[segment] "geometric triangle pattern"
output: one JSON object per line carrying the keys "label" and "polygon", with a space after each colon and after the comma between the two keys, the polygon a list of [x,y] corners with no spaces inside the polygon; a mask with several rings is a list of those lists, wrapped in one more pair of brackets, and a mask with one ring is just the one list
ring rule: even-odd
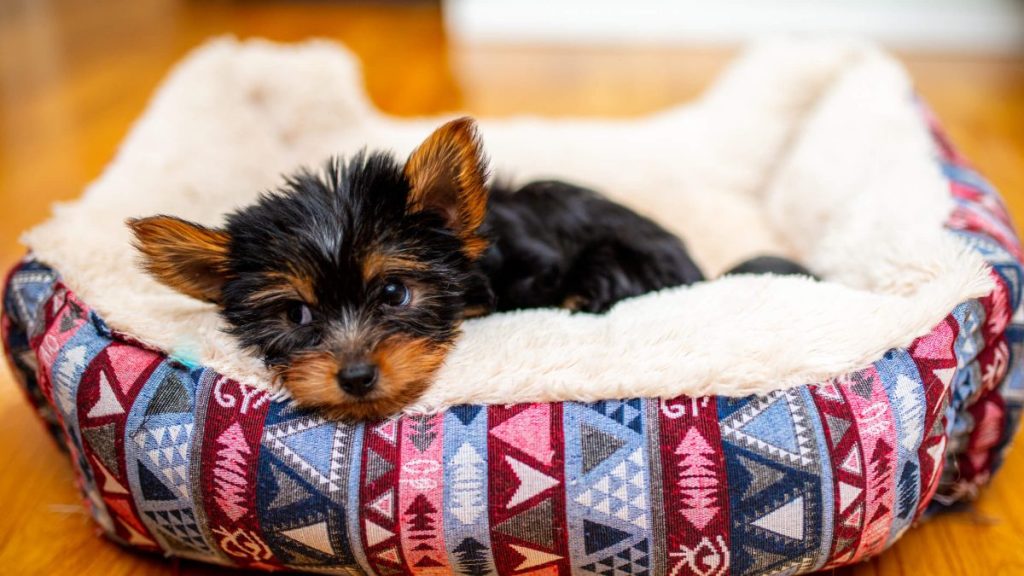
{"label": "geometric triangle pattern", "polygon": [[150,418],[144,427],[137,430],[134,435],[134,441],[140,453],[145,455],[143,462],[167,487],[181,498],[189,498],[189,451],[193,430],[193,423],[185,421],[174,421],[165,425],[159,425],[155,418]]}
{"label": "geometric triangle pattern", "polygon": [[[135,404],[145,409],[131,411],[127,418],[128,442],[125,448],[130,458],[128,462],[129,478],[140,486],[142,498],[136,500],[155,538],[181,555],[194,558],[212,554],[210,544],[199,525],[193,500],[190,462],[194,436],[194,415],[191,411],[194,388],[189,373],[179,370],[162,370],[155,371],[142,387]],[[187,410],[171,411],[153,407],[167,404],[188,406]],[[171,389],[180,396],[172,402],[167,395]]]}
{"label": "geometric triangle pattern", "polygon": [[477,446],[486,450],[488,469],[488,510],[485,521],[477,524],[479,534],[486,528],[496,568],[511,568],[516,571],[555,570],[562,574],[569,571],[569,543],[566,536],[572,532],[567,525],[567,471],[563,453],[565,429],[563,411],[569,407],[562,404],[528,404],[516,406],[491,406],[487,408],[486,429],[481,428]]}
{"label": "geometric triangle pattern", "polygon": [[644,423],[643,405],[632,401],[601,401],[590,404],[568,405],[565,412],[566,443],[570,450],[579,451],[580,457],[571,462],[566,476],[577,479],[568,489],[567,505],[569,510],[570,549],[574,570],[599,573],[634,570],[639,573],[649,569],[633,562],[645,563],[648,557],[647,539],[652,517],[647,450]]}
{"label": "geometric triangle pattern", "polygon": [[[901,419],[893,413],[884,383],[875,368],[867,368],[839,381],[838,386],[847,401],[860,444],[860,461],[862,474],[849,481],[836,472],[838,483],[835,487],[839,512],[845,512],[853,505],[863,506],[864,522],[862,536],[852,559],[856,560],[876,554],[884,548],[892,527],[896,480],[895,473],[895,448],[899,443],[896,422]],[[844,453],[835,455],[845,463],[848,459]]]}
{"label": "geometric triangle pattern", "polygon": [[316,523],[287,530],[282,530],[281,534],[299,543],[329,556],[334,556],[335,552],[330,541],[331,540],[326,522],[322,521]]}
{"label": "geometric triangle pattern", "polygon": [[855,556],[864,532],[865,500],[862,496],[866,488],[867,478],[863,465],[862,444],[856,418],[841,386],[830,385],[812,388],[810,392],[822,417],[824,433],[829,456],[832,462],[832,514],[831,529],[833,536],[828,562],[820,567],[828,569],[851,562]]}
{"label": "geometric triangle pattern", "polygon": [[272,475],[276,485],[273,498],[268,505],[270,509],[275,509],[287,507],[296,504],[302,503],[309,499],[312,495],[304,488],[300,482],[294,479],[279,466],[271,466]]}
{"label": "geometric triangle pattern", "polygon": [[785,473],[779,470],[760,463],[752,459],[740,456],[739,460],[752,479],[743,495],[743,499],[748,499],[771,487],[780,481],[785,477]]}
{"label": "geometric triangle pattern", "polygon": [[148,550],[253,569],[295,569],[394,576],[455,572],[472,576],[624,575],[799,573],[838,567],[881,552],[928,510],[940,510],[974,495],[999,465],[1024,409],[1024,273],[1020,243],[998,195],[961,158],[934,126],[935,147],[954,202],[946,227],[989,264],[994,291],[955,307],[941,323],[903,349],[890,350],[869,367],[833,380],[757,396],[626,400],[455,407],[438,415],[394,418],[362,424],[335,422],[197,366],[194,370],[118,335],[62,284],[56,271],[29,259],[17,265],[3,298],[2,335],[18,381],[60,443],[68,447],[96,522],[117,541]]}
{"label": "geometric triangle pattern", "polygon": [[513,446],[540,462],[547,465],[551,464],[553,453],[551,446],[550,425],[551,416],[549,408],[542,404],[537,404],[515,414],[507,420],[491,429],[490,434],[503,441],[509,446]]}
{"label": "geometric triangle pattern", "polygon": [[262,442],[263,448],[270,451],[309,481],[331,493],[339,492],[344,479],[347,478],[347,471],[341,467],[343,455],[348,450],[348,435],[346,429],[319,416],[300,415],[266,427]]}
{"label": "geometric triangle pattern", "polygon": [[605,556],[594,562],[585,564],[580,567],[582,571],[603,576],[648,576],[651,572],[651,561],[648,549],[648,542],[645,538],[633,546],[627,547],[616,553]]}
{"label": "geometric triangle pattern", "polygon": [[731,412],[721,423],[723,438],[773,460],[780,460],[788,465],[807,470],[813,470],[816,457],[813,438],[810,430],[807,411],[799,397],[799,391],[791,389],[750,398],[742,408]]}
{"label": "geometric triangle pattern", "polygon": [[803,496],[798,496],[751,522],[751,525],[795,541],[802,541],[804,537],[804,501]]}
{"label": "geometric triangle pattern", "polygon": [[[664,487],[663,504],[651,510],[664,509],[665,550],[661,550],[655,538],[652,552],[658,566],[665,565],[667,572],[675,574],[699,573],[718,575],[729,574],[731,570],[729,536],[730,503],[719,422],[719,405],[724,403],[719,397],[702,400],[680,398],[663,401],[656,412],[658,437],[652,454],[660,456],[660,482]],[[660,520],[655,516],[655,533],[660,531]]]}
{"label": "geometric triangle pattern", "polygon": [[[781,572],[792,569],[809,572],[820,561],[823,515],[819,447],[809,415],[813,414],[816,422],[820,423],[818,411],[810,397],[791,389],[783,392],[718,403],[718,407],[729,488],[731,569],[737,573]],[[784,431],[769,431],[770,425]]]}
{"label": "geometric triangle pattern", "polygon": [[610,526],[584,519],[583,524],[584,528],[583,535],[585,543],[585,550],[588,555],[593,553],[599,550],[603,550],[620,543],[630,537],[630,533]]}
{"label": "geometric triangle pattern", "polygon": [[354,561],[347,535],[347,517],[345,513],[348,496],[349,473],[352,457],[349,427],[292,409],[285,403],[272,403],[266,415],[260,444],[256,507],[260,526],[266,543],[276,558],[286,558],[307,570],[333,566]]}
{"label": "geometric triangle pattern", "polygon": [[[907,351],[890,352],[888,370],[879,372],[887,395],[891,399],[897,438],[895,460],[893,464],[893,473],[899,475],[906,471],[907,476],[898,476],[892,505],[895,512],[887,539],[887,545],[895,541],[911,524],[915,518],[921,493],[921,483],[919,475],[919,460],[917,449],[924,437],[927,414],[927,401],[924,385],[920,377],[916,363]],[[858,457],[849,456],[839,465],[842,472],[849,470],[857,472],[867,468],[871,461],[864,462]]]}
{"label": "geometric triangle pattern", "polygon": [[140,462],[138,466],[139,476],[139,482],[143,497],[148,500],[159,501],[175,501],[179,497],[169,488],[147,467]]}
{"label": "geometric triangle pattern", "polygon": [[85,428],[82,429],[82,435],[99,459],[106,467],[110,471],[119,477],[120,473],[120,465],[117,458],[116,445],[116,428],[114,423],[108,423],[100,426]]}
{"label": "geometric triangle pattern", "polygon": [[401,519],[400,538],[403,555],[407,563],[414,568],[449,572],[449,557],[445,545],[443,501],[443,491],[434,488],[444,483],[443,462],[443,415],[425,415],[403,419],[399,426],[399,457],[404,462],[414,462],[415,469],[404,474],[412,481],[400,484],[397,495],[397,504]]}
{"label": "geometric triangle pattern", "polygon": [[163,511],[147,511],[143,514],[156,525],[165,538],[173,539],[177,543],[191,549],[196,552],[203,552],[208,550],[198,525],[191,510],[187,509],[179,509]]}
{"label": "geometric triangle pattern", "polygon": [[399,496],[402,489],[400,464],[401,456],[399,431],[400,425],[398,419],[387,419],[382,421],[363,425],[353,436],[351,454],[348,458],[349,466],[354,468],[352,477],[346,488],[349,492],[347,509],[350,513],[348,535],[351,554],[364,568],[365,572],[385,576],[407,575],[411,565],[404,556],[401,535],[403,525],[402,517],[408,508],[402,508]]}
{"label": "geometric triangle pattern", "polygon": [[549,548],[553,546],[553,522],[552,503],[549,499],[494,526],[494,530],[523,541]]}
{"label": "geometric triangle pattern", "polygon": [[533,467],[510,456],[505,457],[511,468],[517,485],[516,491],[506,503],[506,507],[511,509],[529,500],[558,485],[559,480],[548,475]]}
{"label": "geometric triangle pattern", "polygon": [[98,418],[106,416],[125,414],[124,409],[115,395],[107,378],[105,373],[101,371],[100,376],[99,398],[88,412],[88,417],[93,418]]}
{"label": "geometric triangle pattern", "polygon": [[597,428],[584,424],[581,430],[582,470],[584,474],[588,473],[611,456],[623,446],[626,442]]}
{"label": "geometric triangle pattern", "polygon": [[[42,320],[44,306],[53,294],[57,274],[45,265],[29,260],[19,265],[11,274],[4,291],[3,312],[10,318],[13,329],[8,337],[8,341],[13,341],[19,332],[28,336],[40,333],[43,329]],[[27,337],[20,342],[27,346]]]}
{"label": "geometric triangle pattern", "polygon": [[177,375],[173,372],[169,372],[160,384],[153,399],[149,404],[146,411],[147,415],[188,412],[191,408],[190,397],[184,386]]}
{"label": "geometric triangle pattern", "polygon": [[[100,336],[95,323],[88,321],[90,314],[71,294],[62,288],[57,288],[47,308],[45,332],[38,337],[48,344],[37,351],[39,376],[43,383],[49,382],[54,402],[52,406],[63,421],[64,444],[73,449],[85,498],[91,502],[94,519],[117,540],[130,541],[150,551],[160,550],[135,501],[141,491],[140,485],[129,481],[132,462],[125,462],[124,429],[127,412],[124,406],[131,406],[136,398],[138,387],[128,386],[128,393],[123,395],[109,358],[110,341]],[[137,351],[135,356],[144,371],[149,369],[159,357],[154,353]],[[58,322],[62,318],[71,322]]]}
{"label": "geometric triangle pattern", "polygon": [[643,423],[643,406],[641,400],[637,399],[629,400],[606,400],[592,403],[588,405],[590,409],[604,416],[614,422],[638,434],[642,433]]}

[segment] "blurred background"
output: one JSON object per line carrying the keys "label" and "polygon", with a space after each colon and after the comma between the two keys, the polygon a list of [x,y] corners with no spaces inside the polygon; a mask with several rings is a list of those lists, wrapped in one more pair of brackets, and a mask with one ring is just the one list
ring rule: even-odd
{"label": "blurred background", "polygon": [[[226,34],[294,42],[318,36],[344,42],[363,62],[367,93],[380,109],[394,115],[428,115],[458,110],[486,116],[522,114],[631,117],[697,97],[747,41],[771,33],[864,35],[896,52],[958,145],[1005,195],[1017,222],[1024,220],[1024,0],[527,0],[475,0],[362,2],[237,0],[0,0],[0,268],[7,270],[24,252],[16,240],[21,231],[47,217],[53,202],[74,198],[99,174],[161,80],[178,59],[210,37]],[[5,506],[0,523],[0,571],[11,574],[135,574],[208,573],[210,569],[133,555],[96,538],[75,491],[70,470],[22,401],[5,368],[0,370],[0,497]],[[1019,488],[1024,482],[1024,450],[1018,449],[976,508],[964,514],[945,516],[909,533],[891,552],[842,574],[1024,574],[1024,501]]]}

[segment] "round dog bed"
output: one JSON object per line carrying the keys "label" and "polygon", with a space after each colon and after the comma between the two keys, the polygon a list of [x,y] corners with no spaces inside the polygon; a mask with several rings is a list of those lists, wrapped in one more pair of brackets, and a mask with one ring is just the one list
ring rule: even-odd
{"label": "round dog bed", "polygon": [[429,394],[398,418],[357,425],[339,424],[293,406],[254,360],[222,333],[215,311],[162,288],[133,265],[123,218],[164,212],[212,223],[296,166],[369,144],[407,151],[439,121],[400,121],[382,116],[367,104],[353,60],[336,46],[320,43],[289,47],[224,40],[198,50],[166,82],[110,167],[79,201],[58,207],[53,218],[25,236],[31,253],[7,278],[2,333],[10,362],[34,405],[71,457],[92,515],[110,538],[140,549],[246,568],[382,574],[726,574],[801,573],[848,564],[881,552],[927,512],[974,496],[998,465],[1015,430],[1024,396],[1021,378],[1021,249],[999,196],[956,153],[913,94],[899,65],[868,45],[779,41],[752,49],[700,101],[642,119],[612,122],[523,119],[481,122],[484,142],[499,171],[520,179],[545,174],[590,184],[680,233],[711,275],[752,253],[784,253],[807,264],[824,279],[735,276],[636,298],[597,318],[544,309],[472,320]]}

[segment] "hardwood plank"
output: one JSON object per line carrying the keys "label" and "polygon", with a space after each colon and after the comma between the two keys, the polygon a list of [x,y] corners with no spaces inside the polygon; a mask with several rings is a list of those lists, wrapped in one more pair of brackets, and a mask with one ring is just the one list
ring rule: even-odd
{"label": "hardwood plank", "polygon": [[[170,0],[115,0],[101,4],[56,0],[0,0],[0,265],[6,270],[23,252],[16,239],[21,230],[47,217],[52,202],[74,198],[102,169],[163,75],[189,50],[211,35],[261,36],[288,42],[315,36],[343,41],[363,60],[368,93],[382,110],[396,115],[421,115],[461,109],[480,115],[514,114],[635,116],[696,97],[736,52],[727,49],[639,48],[490,47],[472,50],[446,42],[440,10],[432,4],[351,5],[320,2],[177,2]],[[211,574],[217,569],[134,554],[99,538],[85,514],[68,465],[29,410],[5,368],[0,370],[0,453],[7,457],[0,474],[0,498],[6,505],[0,517],[0,565],[10,574]],[[902,55],[920,91],[944,123],[955,141],[1003,193],[1018,222],[1024,215],[1024,59]],[[1005,467],[970,512],[940,516],[907,533],[895,547],[877,559],[839,572],[858,576],[910,574],[1024,574],[1024,499],[1017,488],[1024,479],[1024,452],[1011,453]]]}

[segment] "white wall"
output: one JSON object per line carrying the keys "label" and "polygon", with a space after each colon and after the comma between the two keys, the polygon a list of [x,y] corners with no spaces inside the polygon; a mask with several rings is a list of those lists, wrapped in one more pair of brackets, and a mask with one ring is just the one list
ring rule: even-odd
{"label": "white wall", "polygon": [[806,32],[865,35],[891,47],[920,50],[968,52],[1024,52],[1024,0],[444,0],[444,8],[451,37],[461,42],[542,43],[736,43],[761,35],[788,32]]}

